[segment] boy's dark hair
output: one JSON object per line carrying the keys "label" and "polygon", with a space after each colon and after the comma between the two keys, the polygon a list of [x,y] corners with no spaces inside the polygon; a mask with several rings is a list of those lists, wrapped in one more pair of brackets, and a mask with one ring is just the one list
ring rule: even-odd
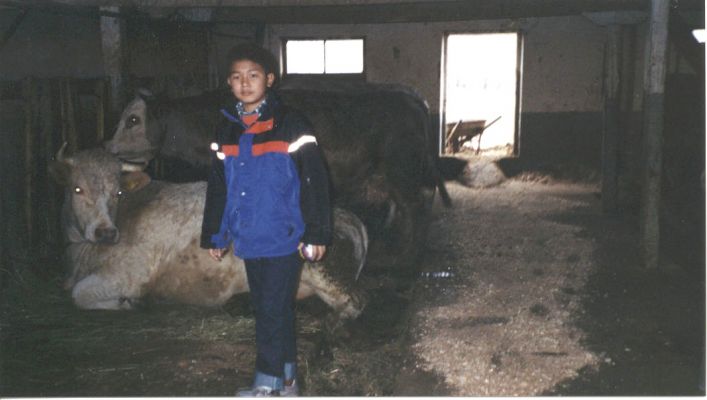
{"label": "boy's dark hair", "polygon": [[230,75],[230,69],[235,61],[249,60],[258,64],[263,68],[266,74],[273,73],[275,76],[275,82],[279,81],[279,66],[274,56],[271,52],[255,43],[250,42],[246,42],[237,45],[230,49],[227,55],[227,62],[226,66],[227,76]]}

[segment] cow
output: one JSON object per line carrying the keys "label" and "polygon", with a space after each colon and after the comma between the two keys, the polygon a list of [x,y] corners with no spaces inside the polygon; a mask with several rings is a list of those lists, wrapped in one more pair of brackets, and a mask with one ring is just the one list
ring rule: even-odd
{"label": "cow", "polygon": [[[126,164],[101,148],[81,151],[71,156],[63,156],[63,147],[50,166],[50,172],[56,181],[66,187],[62,210],[62,227],[68,241],[66,253],[70,273],[66,283],[76,306],[83,309],[130,309],[143,298],[148,297],[195,305],[214,306],[223,304],[236,294],[248,291],[244,261],[229,252],[220,262],[212,259],[206,250],[200,248],[199,241],[207,182],[175,183],[153,180],[140,169],[124,173]],[[334,310],[342,320],[357,317],[362,311],[366,302],[363,292],[357,289],[355,281],[365,263],[368,241],[365,226],[354,214],[341,209],[334,209],[334,239],[325,258],[319,262],[305,262],[296,298],[300,299],[315,295]]]}
{"label": "cow", "polygon": [[[329,167],[336,204],[351,210],[363,220],[371,235],[371,252],[368,265],[389,265],[396,262],[406,263],[415,258],[415,252],[425,235],[424,221],[436,188],[447,205],[449,198],[437,166],[437,158],[429,128],[429,113],[425,101],[405,86],[364,84],[340,85],[333,88],[320,84],[283,85],[278,92],[284,104],[300,110],[311,121]],[[169,159],[179,159],[203,170],[204,178],[209,160],[208,147],[220,115],[217,111],[230,94],[223,92],[211,92],[200,96],[171,100],[158,100],[142,91],[124,109],[112,139],[105,144],[106,149],[126,161],[144,165],[156,155]]]}

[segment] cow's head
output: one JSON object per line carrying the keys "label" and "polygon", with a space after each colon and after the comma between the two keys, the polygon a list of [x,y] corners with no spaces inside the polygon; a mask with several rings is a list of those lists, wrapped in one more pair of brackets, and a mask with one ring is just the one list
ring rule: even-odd
{"label": "cow's head", "polygon": [[136,92],[135,98],[124,108],[112,139],[104,143],[104,147],[107,151],[117,156],[124,161],[145,167],[155,157],[159,150],[161,136],[158,124],[152,116],[157,100],[149,91],[141,89]]}
{"label": "cow's head", "polygon": [[149,183],[150,179],[144,172],[128,167],[114,156],[101,149],[84,150],[70,157],[64,155],[65,144],[48,167],[50,173],[57,182],[65,187],[65,197],[62,212],[62,225],[69,241],[74,243],[85,242],[112,244],[119,241],[119,232],[115,224],[119,200],[123,192],[137,190]]}

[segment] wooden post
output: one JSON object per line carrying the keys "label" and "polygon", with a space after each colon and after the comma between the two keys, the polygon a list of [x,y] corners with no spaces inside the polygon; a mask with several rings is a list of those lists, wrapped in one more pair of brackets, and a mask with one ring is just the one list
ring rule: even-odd
{"label": "wooden post", "polygon": [[212,90],[218,89],[222,84],[219,78],[219,57],[218,47],[211,28],[206,31],[207,35],[208,49],[208,81],[209,89]]}
{"label": "wooden post", "polygon": [[67,137],[69,145],[68,146],[70,153],[75,153],[80,147],[81,142],[79,138],[76,121],[75,102],[74,91],[72,86],[72,82],[69,78],[64,81],[65,91],[64,90],[65,97],[66,111]]}
{"label": "wooden post", "polygon": [[[636,72],[638,50],[638,27],[634,25],[629,25],[624,27],[622,38],[623,59],[621,69],[620,108],[621,112],[619,130],[621,134],[620,144],[622,157],[619,167],[620,171],[619,180],[619,205],[623,197],[628,202],[635,204],[639,203],[640,187],[640,156],[641,150],[639,146],[641,130],[641,121],[636,121],[634,108],[635,104],[641,102],[636,100],[635,92],[636,82],[640,82],[640,76]],[[628,143],[636,143],[631,145]]]}
{"label": "wooden post", "polygon": [[96,96],[96,140],[97,144],[101,144],[105,139],[105,89],[103,80],[96,80],[94,88],[94,92]]}
{"label": "wooden post", "polygon": [[620,130],[619,130],[621,66],[622,54],[621,37],[622,27],[616,24],[612,24],[607,27],[608,36],[605,59],[605,78],[604,121],[602,153],[602,207],[604,212],[611,214],[616,212],[618,203],[618,159]]}
{"label": "wooden post", "polygon": [[119,113],[119,108],[123,103],[123,97],[124,93],[123,86],[124,81],[123,72],[123,62],[122,45],[124,34],[123,23],[119,16],[120,8],[112,6],[110,7],[100,7],[101,13],[108,16],[100,16],[100,21],[104,70],[105,75],[109,77],[110,81],[110,100],[109,109],[112,115]]}
{"label": "wooden post", "polygon": [[25,133],[24,164],[24,181],[25,185],[24,196],[24,212],[26,227],[26,241],[28,248],[34,244],[34,223],[33,212],[35,177],[36,176],[35,169],[36,165],[35,158],[34,122],[36,114],[36,85],[32,78],[27,78],[23,83],[23,96],[25,104]]}
{"label": "wooden post", "polygon": [[660,203],[662,163],[662,151],[664,123],[664,95],[669,7],[669,0],[651,0],[651,13],[649,31],[647,39],[644,84],[643,119],[643,136],[642,140],[643,162],[642,196],[641,213],[641,226],[642,254],[645,267],[649,269],[658,269],[660,239],[659,235]]}
{"label": "wooden post", "polygon": [[38,187],[38,192],[42,193],[38,208],[37,208],[42,218],[42,243],[58,243],[61,239],[57,223],[59,217],[53,181],[46,171],[49,161],[54,155],[54,142],[53,138],[54,126],[54,115],[52,107],[52,85],[50,81],[45,80],[41,82],[41,95],[39,101],[40,135],[38,152],[44,161],[41,165],[45,166],[45,171],[41,174],[45,180],[41,188]]}
{"label": "wooden post", "polygon": [[70,153],[75,153],[79,147],[78,133],[76,127],[73,99],[70,80],[66,79],[62,79],[59,83],[59,96],[60,106],[62,142],[68,142],[68,148]]}
{"label": "wooden post", "polygon": [[59,115],[61,139],[61,143],[68,143],[67,132],[68,132],[67,115],[67,107],[65,99],[65,92],[63,80],[58,80],[58,93],[59,111]]}
{"label": "wooden post", "polygon": [[[608,214],[614,213],[618,210],[619,196],[619,178],[621,174],[619,160],[622,138],[625,134],[624,128],[628,126],[625,114],[622,113],[622,106],[626,106],[626,99],[630,103],[634,71],[630,68],[626,68],[625,53],[632,48],[628,45],[624,46],[624,40],[633,27],[645,19],[643,12],[615,11],[610,12],[592,12],[583,14],[596,24],[606,27],[607,35],[604,66],[604,94],[602,152],[602,207],[604,212]],[[628,52],[628,58],[633,55]]]}

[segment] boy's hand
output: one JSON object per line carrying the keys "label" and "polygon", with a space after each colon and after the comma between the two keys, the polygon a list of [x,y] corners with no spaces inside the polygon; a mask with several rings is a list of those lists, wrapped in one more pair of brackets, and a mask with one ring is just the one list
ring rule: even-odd
{"label": "boy's hand", "polygon": [[324,256],[326,252],[326,246],[322,245],[313,245],[312,248],[313,249],[312,254],[312,260],[315,261],[320,261]]}
{"label": "boy's hand", "polygon": [[209,253],[212,258],[216,261],[220,262],[227,251],[227,248],[222,248],[218,249],[209,249]]}
{"label": "boy's hand", "polygon": [[[305,258],[309,261],[311,261],[315,262],[319,261],[323,258],[326,253],[326,246],[324,245],[310,245],[311,249],[311,254],[310,254]],[[302,248],[307,245],[303,244],[305,243],[300,243],[300,252],[302,252]]]}

